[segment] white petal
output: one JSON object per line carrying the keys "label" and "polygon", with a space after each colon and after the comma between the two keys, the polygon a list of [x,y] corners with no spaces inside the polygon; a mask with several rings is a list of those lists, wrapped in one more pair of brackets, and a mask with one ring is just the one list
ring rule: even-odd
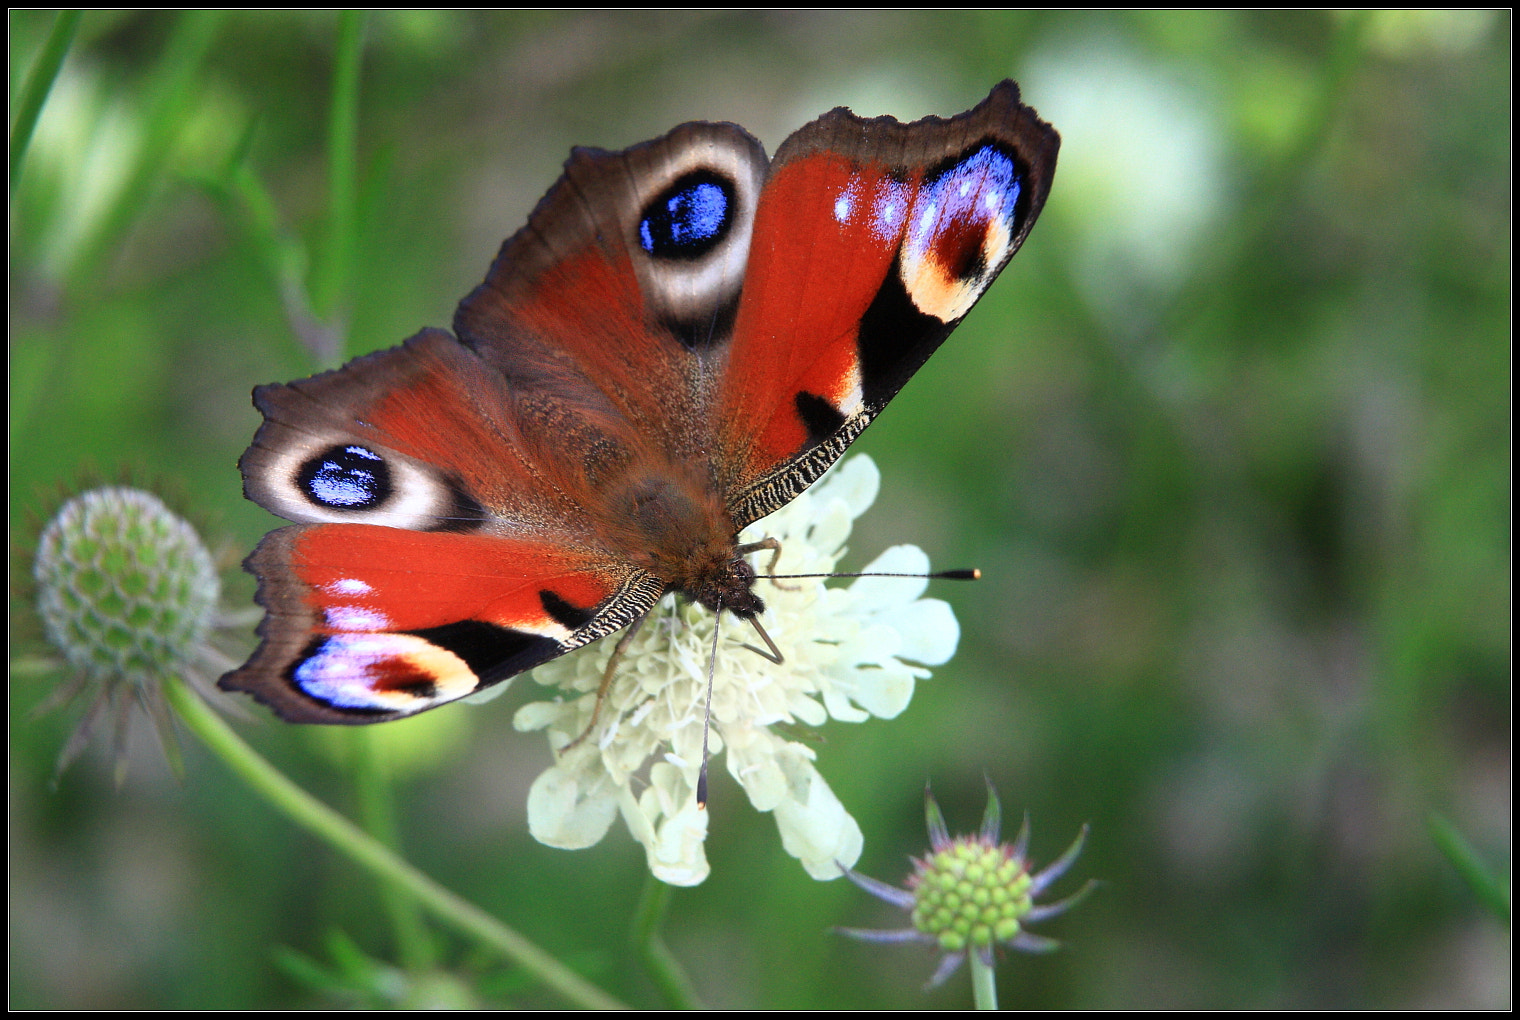
{"label": "white petal", "polygon": [[853,517],[858,517],[874,503],[880,490],[880,471],[868,455],[858,454],[838,464],[815,485],[813,490],[817,495],[844,499],[849,506]]}
{"label": "white petal", "polygon": [[774,810],[787,796],[787,785],[784,773],[774,754],[774,749],[767,745],[756,745],[741,750],[731,745],[727,760],[727,767],[731,775],[741,784],[754,808],[761,812]]}
{"label": "white petal", "polygon": [[698,808],[683,770],[664,762],[653,765],[650,772],[650,786],[636,802],[628,793],[619,802],[631,833],[645,846],[648,866],[655,877],[668,884],[686,886],[700,884],[710,872],[704,846],[709,814]]}
{"label": "white petal", "polygon": [[814,727],[823,726],[830,714],[817,700],[800,691],[789,691],[787,699],[787,705],[791,714],[798,721],[806,725]]}
{"label": "white petal", "polygon": [[558,721],[566,713],[566,705],[556,701],[538,701],[523,705],[514,716],[513,723],[515,729],[520,732],[528,732],[546,728]]}
{"label": "white petal", "polygon": [[743,786],[753,806],[760,811],[771,811],[789,799],[804,796],[811,776],[817,775],[810,764],[815,752],[803,745],[783,740],[766,730],[749,730],[751,737],[742,748],[731,745],[728,760],[729,773]]}
{"label": "white petal", "polygon": [[[817,508],[811,519],[812,526],[806,537],[807,544],[826,562],[837,556],[849,536],[853,526],[854,516],[847,500],[832,498],[825,500],[815,500],[814,504]],[[804,564],[790,571],[795,573],[810,572],[815,567],[823,564]]]}
{"label": "white petal", "polygon": [[[858,578],[849,588],[864,607],[888,607],[909,603],[921,596],[927,586],[927,579],[923,577],[893,578]],[[926,574],[929,570],[929,560],[924,551],[913,545],[900,545],[889,548],[865,567],[863,572]]]}
{"label": "white petal", "polygon": [[939,599],[921,599],[907,606],[902,606],[879,614],[876,619],[895,628],[903,641],[895,654],[901,659],[926,665],[939,665],[948,661],[955,653],[960,635],[959,625],[949,604]]}
{"label": "white petal", "polygon": [[843,722],[857,723],[866,721],[871,717],[871,713],[854,706],[850,699],[855,694],[855,684],[849,684],[849,695],[839,686],[832,686],[823,692],[824,702],[830,717]]}
{"label": "white petal", "polygon": [[579,849],[595,845],[606,833],[617,810],[616,790],[610,784],[598,783],[593,790],[584,790],[580,778],[552,765],[535,780],[528,795],[527,808],[530,833],[540,842],[550,846],[566,849]]}
{"label": "white petal", "polygon": [[808,781],[798,797],[784,800],[774,812],[785,850],[798,859],[814,879],[827,880],[841,875],[836,862],[852,867],[858,860],[863,846],[863,838],[857,823],[847,812],[822,777],[808,764]]}
{"label": "white petal", "polygon": [[506,692],[512,685],[512,678],[493,684],[493,685],[459,699],[460,703],[475,705],[482,705],[494,700]]}
{"label": "white petal", "polygon": [[916,674],[911,668],[895,660],[888,660],[877,667],[857,669],[856,674],[858,678],[857,689],[853,696],[854,701],[869,713],[883,719],[892,719],[901,713],[910,702],[915,686]]}
{"label": "white petal", "polygon": [[694,808],[666,821],[660,828],[660,839],[653,845],[646,845],[647,862],[654,877],[670,885],[686,887],[698,885],[710,875],[710,865],[705,855],[704,842],[707,831],[708,813]]}

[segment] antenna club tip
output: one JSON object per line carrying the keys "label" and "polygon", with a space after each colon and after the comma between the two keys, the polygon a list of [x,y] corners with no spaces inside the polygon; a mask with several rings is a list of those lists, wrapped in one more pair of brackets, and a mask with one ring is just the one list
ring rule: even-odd
{"label": "antenna club tip", "polygon": [[931,576],[937,577],[942,579],[965,580],[980,580],[982,576],[981,571],[976,568],[965,568],[944,571]]}

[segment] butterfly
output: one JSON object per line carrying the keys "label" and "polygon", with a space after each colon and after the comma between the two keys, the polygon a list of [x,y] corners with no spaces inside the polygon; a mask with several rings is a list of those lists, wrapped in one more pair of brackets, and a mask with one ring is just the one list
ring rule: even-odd
{"label": "butterfly", "polygon": [[619,153],[579,147],[522,229],[504,243],[484,282],[458,305],[451,333],[436,328],[308,379],[256,388],[253,402],[265,419],[240,462],[246,497],[296,524],[269,533],[243,564],[258,580],[260,647],[219,686],[249,693],[292,723],[370,723],[411,715],[481,690],[643,619],[667,592],[752,621],[765,607],[738,531],[794,499],[839,458],[975,304],[1027,236],[1050,189],[1060,138],[1004,80],[980,105],[951,119],[863,119],[840,107],[793,133],[770,160],[758,141],[736,124],[693,122]]}

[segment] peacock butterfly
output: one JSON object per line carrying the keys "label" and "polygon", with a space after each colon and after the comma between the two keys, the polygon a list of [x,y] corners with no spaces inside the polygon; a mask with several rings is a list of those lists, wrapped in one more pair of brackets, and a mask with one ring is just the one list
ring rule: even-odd
{"label": "peacock butterfly", "polygon": [[257,577],[261,644],[248,663],[220,679],[222,688],[248,692],[293,723],[368,723],[402,717],[466,696],[642,619],[667,591],[750,620],[765,610],[738,531],[793,499],[832,465],[963,318],[1023,242],[1050,189],[1060,138],[1004,80],[978,107],[950,119],[863,119],[840,107],[795,132],[769,160],[758,141],[733,123],[689,123],[620,153],[576,148],[556,183],[454,314],[454,333],[427,328],[402,344],[306,379],[253,391],[265,420],[240,462],[247,498],[296,523],[268,534],[244,564]]}

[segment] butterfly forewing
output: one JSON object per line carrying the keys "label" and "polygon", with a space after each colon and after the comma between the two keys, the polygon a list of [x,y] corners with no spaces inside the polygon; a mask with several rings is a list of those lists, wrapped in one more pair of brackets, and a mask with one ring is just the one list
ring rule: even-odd
{"label": "butterfly forewing", "polygon": [[471,694],[606,634],[647,613],[663,591],[663,584],[638,571],[586,556],[562,542],[519,540],[489,534],[421,533],[369,525],[330,524],[283,528],[266,537],[247,563],[260,578],[260,600],[266,609],[261,648],[245,667],[222,678],[223,687],[251,692],[289,721],[364,723],[408,715]]}
{"label": "butterfly forewing", "polygon": [[929,118],[906,126],[886,117],[868,121],[838,108],[794,134],[777,153],[762,199],[731,356],[739,370],[727,374],[720,418],[730,506],[737,523],[746,524],[788,502],[836,460],[968,312],[1021,244],[1048,194],[1059,142],[1055,131],[1020,103],[1016,84],[1004,81],[976,109],[949,120]]}

